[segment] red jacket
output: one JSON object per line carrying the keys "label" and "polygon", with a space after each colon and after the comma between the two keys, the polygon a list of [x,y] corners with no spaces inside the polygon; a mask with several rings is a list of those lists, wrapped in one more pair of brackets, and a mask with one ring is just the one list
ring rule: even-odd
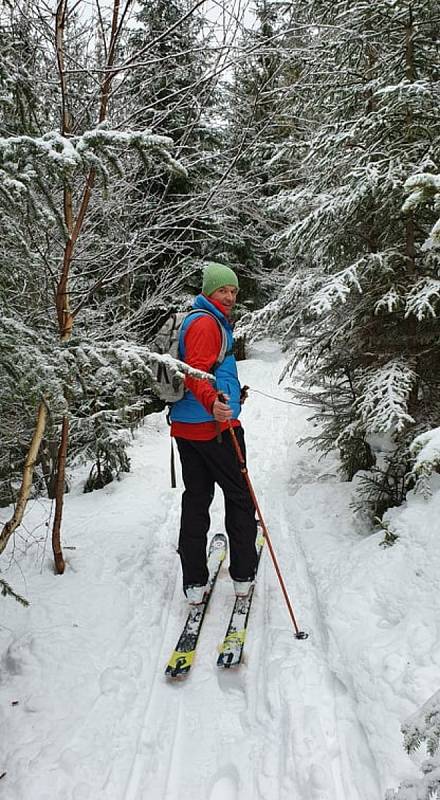
{"label": "red jacket", "polygon": [[[220,331],[217,322],[206,314],[195,319],[188,328],[185,337],[185,363],[195,368],[209,373],[218,358],[222,343]],[[189,423],[173,421],[171,425],[171,436],[192,440],[209,440],[214,438],[218,432],[228,429],[228,422],[220,423],[211,422]],[[208,412],[212,414],[212,406],[217,397],[217,391],[209,381],[186,376],[184,381],[186,388],[190,390]],[[209,298],[211,302],[224,314],[226,314],[225,307]],[[240,427],[240,421],[232,420],[233,427]]]}

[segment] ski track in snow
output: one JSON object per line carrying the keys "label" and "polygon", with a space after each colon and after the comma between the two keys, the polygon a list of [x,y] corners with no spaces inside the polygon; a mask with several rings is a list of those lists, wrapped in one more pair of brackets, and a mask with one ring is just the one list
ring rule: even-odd
{"label": "ski track in snow", "polygon": [[[224,563],[209,607],[190,676],[183,682],[168,682],[163,672],[186,616],[175,549],[178,529],[180,494],[167,488],[169,444],[164,423],[149,417],[137,439],[144,444],[133,451],[133,473],[145,473],[145,494],[139,498],[139,484],[130,477],[88,497],[78,514],[74,495],[66,505],[66,529],[77,550],[69,552],[69,569],[56,586],[54,603],[65,603],[63,586],[75,581],[75,605],[64,610],[73,632],[52,632],[48,604],[41,610],[35,595],[31,613],[38,615],[44,643],[60,663],[60,683],[45,688],[41,645],[25,632],[14,638],[12,623],[4,662],[10,683],[1,700],[20,690],[20,673],[28,668],[40,674],[33,683],[41,689],[21,701],[15,719],[9,710],[0,717],[1,724],[12,725],[5,754],[9,778],[1,787],[3,800],[294,800],[376,800],[381,796],[375,763],[358,718],[355,694],[328,665],[330,643],[302,542],[313,527],[313,493],[306,491],[315,481],[328,482],[329,514],[333,513],[332,498],[335,463],[318,461],[316,455],[296,445],[307,426],[308,410],[279,403],[251,392],[244,413],[250,475],[275,547],[299,623],[311,635],[307,641],[296,640],[267,548],[262,557],[242,666],[233,672],[216,668],[217,647],[222,640],[233,601],[233,587]],[[275,395],[289,397],[276,383],[283,363],[276,345],[266,342],[255,346],[254,357],[240,365],[241,381]],[[111,528],[101,532],[102,549],[88,550],[87,541],[98,530],[105,509],[105,520],[113,513]],[[222,498],[217,491],[212,511],[211,533],[223,530]],[[66,689],[62,683],[62,659],[73,661],[77,684]],[[34,756],[24,770],[20,746],[25,737]],[[102,607],[102,620],[112,619],[114,624],[89,619],[88,610]],[[124,508],[130,508],[130,529],[124,526]],[[70,695],[70,705],[63,709],[64,694]]]}
{"label": "ski track in snow", "polygon": [[[317,468],[315,457],[298,448],[294,440],[299,431],[291,422],[293,408],[252,396],[257,407],[247,425],[249,468],[282,565],[288,559],[293,566],[288,570],[302,623],[311,633],[307,642],[296,641],[267,552],[264,556],[258,582],[243,666],[236,671],[215,671],[215,645],[221,640],[232,601],[231,585],[225,569],[218,582],[200,642],[194,671],[186,682],[165,684],[161,674],[156,675],[146,710],[137,750],[123,800],[159,797],[168,800],[203,798],[210,800],[270,800],[297,797],[303,800],[375,800],[378,795],[374,764],[348,692],[326,665],[326,633],[316,612],[317,600],[300,548],[292,535],[291,513],[283,479],[286,457],[291,461],[291,476],[298,475],[290,490],[291,494],[304,482],[316,480],[322,469]],[[280,395],[277,379],[281,365],[269,350],[265,387],[258,387]],[[182,613],[176,626],[171,619],[163,637],[171,651],[184,617]],[[253,385],[252,361],[242,365],[242,381]],[[217,498],[212,531],[221,530],[221,498]],[[352,777],[360,773],[358,762],[363,763],[361,773],[372,776],[356,786]],[[179,580],[171,607],[181,609]],[[265,440],[252,443],[252,429],[258,428]],[[302,409],[294,409],[302,431],[305,414]],[[215,736],[209,735],[205,744],[207,726],[215,728]],[[165,663],[168,649],[159,667]],[[351,754],[353,742],[357,749]]]}

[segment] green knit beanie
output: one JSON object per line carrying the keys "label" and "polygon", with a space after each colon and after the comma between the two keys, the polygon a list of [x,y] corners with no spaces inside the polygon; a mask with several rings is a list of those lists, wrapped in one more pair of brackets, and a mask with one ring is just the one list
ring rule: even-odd
{"label": "green knit beanie", "polygon": [[238,288],[238,280],[236,275],[232,269],[225,265],[214,262],[210,262],[205,267],[203,275],[203,280],[202,291],[206,296],[210,296],[214,292],[221,287],[228,285],[229,286],[234,286]]}

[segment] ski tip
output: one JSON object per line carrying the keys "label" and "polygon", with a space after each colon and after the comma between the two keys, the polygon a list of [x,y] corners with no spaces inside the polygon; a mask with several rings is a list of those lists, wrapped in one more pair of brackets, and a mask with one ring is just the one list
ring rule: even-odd
{"label": "ski tip", "polygon": [[235,654],[230,653],[226,654],[221,652],[217,660],[217,667],[221,669],[231,669],[233,670],[239,666],[242,662],[242,657]]}
{"label": "ski tip", "polygon": [[195,650],[183,652],[181,651],[174,651],[171,656],[165,671],[165,676],[172,678],[184,677],[189,671],[193,662],[195,654]]}
{"label": "ski tip", "polygon": [[175,681],[182,680],[188,676],[190,669],[190,667],[177,668],[170,668],[168,665],[164,674],[167,679],[171,681]]}
{"label": "ski tip", "polygon": [[168,682],[182,682],[187,677],[188,673],[188,671],[182,672],[173,672],[165,671],[165,676]]}

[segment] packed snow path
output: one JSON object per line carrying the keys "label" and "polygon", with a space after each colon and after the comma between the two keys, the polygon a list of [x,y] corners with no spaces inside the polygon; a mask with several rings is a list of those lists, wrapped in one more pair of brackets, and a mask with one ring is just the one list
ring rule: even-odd
{"label": "packed snow path", "polygon": [[[355,689],[338,678],[327,662],[330,643],[310,565],[303,551],[304,540],[325,517],[330,525],[348,525],[338,512],[338,485],[333,461],[321,462],[296,441],[309,432],[308,410],[272,400],[252,391],[242,416],[247,436],[249,469],[301,628],[309,632],[309,640],[297,642],[268,553],[262,558],[242,667],[233,672],[216,668],[217,648],[224,634],[233,600],[232,583],[224,564],[208,611],[191,675],[185,682],[169,683],[162,672],[186,617],[176,546],[181,492],[169,488],[169,438],[163,415],[150,416],[137,434],[132,454],[132,473],[101,491],[83,496],[79,488],[67,497],[64,532],[68,570],[62,578],[52,576],[44,523],[50,504],[36,503],[27,516],[27,536],[15,546],[26,553],[21,558],[21,572],[12,566],[8,580],[33,602],[27,611],[8,600],[8,620],[2,633],[3,672],[1,726],[9,732],[1,746],[2,796],[3,800],[378,800],[381,796],[377,767],[360,720]],[[274,343],[263,343],[255,348],[252,358],[239,366],[243,384],[286,399],[290,396],[276,384],[283,361]],[[218,491],[212,509],[212,533],[223,530],[222,497]],[[319,499],[313,487],[320,483]]]}

